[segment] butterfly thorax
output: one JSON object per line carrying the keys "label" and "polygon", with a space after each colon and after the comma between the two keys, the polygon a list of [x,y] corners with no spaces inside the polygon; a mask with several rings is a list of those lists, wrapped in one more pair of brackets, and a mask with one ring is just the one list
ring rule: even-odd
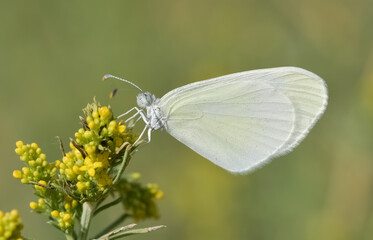
{"label": "butterfly thorax", "polygon": [[144,93],[140,93],[137,97],[137,103],[140,108],[146,109],[146,119],[151,129],[155,130],[163,128],[165,125],[165,121],[161,113],[161,111],[159,105],[160,99],[156,98],[155,95],[148,92],[142,92]]}

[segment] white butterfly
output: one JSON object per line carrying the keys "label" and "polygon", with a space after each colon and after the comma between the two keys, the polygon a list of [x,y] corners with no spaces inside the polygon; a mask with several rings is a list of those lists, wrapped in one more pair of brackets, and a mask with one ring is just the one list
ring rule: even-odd
{"label": "white butterfly", "polygon": [[[304,69],[293,67],[279,67],[241,72],[189,84],[171,91],[159,99],[149,92],[142,92],[137,97],[137,103],[140,108],[135,107],[123,115],[133,110],[138,111],[131,119],[139,114],[147,125],[138,139],[140,139],[148,127],[148,139],[150,142],[151,130],[164,129],[172,136],[215,164],[233,173],[241,173],[248,172],[264,164],[272,158],[282,155],[290,151],[299,144],[323,113],[327,105],[328,96],[325,82],[318,76]],[[104,79],[112,77],[128,82],[129,81],[105,74]]]}

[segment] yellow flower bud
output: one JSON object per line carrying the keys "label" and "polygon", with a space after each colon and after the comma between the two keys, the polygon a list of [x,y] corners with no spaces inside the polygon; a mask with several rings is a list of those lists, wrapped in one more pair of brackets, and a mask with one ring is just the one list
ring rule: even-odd
{"label": "yellow flower bud", "polygon": [[59,165],[60,171],[66,169],[66,165],[63,163],[62,163]]}
{"label": "yellow flower bud", "polygon": [[74,135],[77,140],[78,142],[78,140],[82,135],[78,132],[77,131]]}
{"label": "yellow flower bud", "polygon": [[39,159],[45,160],[46,158],[46,154],[42,153],[41,153],[39,157],[41,158]]}
{"label": "yellow flower bud", "polygon": [[108,127],[111,128],[115,128],[117,123],[115,122],[117,121],[113,120],[109,123]]}
{"label": "yellow flower bud", "polygon": [[74,165],[73,168],[73,172],[76,174],[80,173],[79,172],[79,167],[76,165]]}
{"label": "yellow flower bud", "polygon": [[[84,138],[91,138],[93,135],[92,131],[85,131],[84,135],[83,133]],[[92,129],[91,126],[90,129]],[[94,126],[93,127],[94,129]]]}
{"label": "yellow flower bud", "polygon": [[64,215],[63,218],[64,221],[67,221],[71,219],[71,215],[68,213]]}
{"label": "yellow flower bud", "polygon": [[56,160],[55,163],[56,167],[60,167],[58,166],[62,163],[61,162],[60,160]]}
{"label": "yellow flower bud", "polygon": [[81,182],[77,182],[77,184],[76,185],[78,190],[81,190],[85,189],[85,184]]}
{"label": "yellow flower bud", "polygon": [[15,150],[16,154],[21,155],[23,152],[21,148],[16,148]]}
{"label": "yellow flower bud", "polygon": [[94,153],[96,149],[95,146],[93,146],[86,144],[85,147],[86,152],[89,154],[93,154]]}
{"label": "yellow flower bud", "polygon": [[95,162],[93,165],[94,168],[99,168],[103,167],[103,163],[101,162]]}
{"label": "yellow flower bud", "polygon": [[99,117],[99,115],[97,111],[93,111],[92,113],[92,117],[95,119]]}
{"label": "yellow flower bud", "polygon": [[22,141],[18,141],[17,140],[16,145],[18,148],[22,148],[23,144],[24,145]]}
{"label": "yellow flower bud", "polygon": [[118,131],[121,133],[124,133],[126,129],[126,126],[125,125],[121,125],[118,127]]}
{"label": "yellow flower bud", "polygon": [[65,203],[65,206],[64,206],[66,210],[70,210],[71,209],[71,205],[69,203]]}
{"label": "yellow flower bud", "polygon": [[95,128],[95,123],[96,122],[92,121],[88,123],[88,127],[92,130]]}
{"label": "yellow flower bud", "polygon": [[99,108],[99,112],[100,116],[104,118],[108,118],[112,116],[111,115],[109,108],[108,110],[108,107],[104,106],[106,107],[103,107]]}
{"label": "yellow flower bud", "polygon": [[67,164],[69,162],[69,158],[66,156],[64,156],[62,160],[64,164]]}
{"label": "yellow flower bud", "polygon": [[21,171],[17,170],[14,170],[13,172],[13,176],[14,178],[18,178],[18,179],[22,177],[22,175]]}
{"label": "yellow flower bud", "polygon": [[38,147],[39,146],[35,143],[32,143],[31,146],[32,149],[36,150]]}
{"label": "yellow flower bud", "polygon": [[51,216],[55,218],[59,216],[59,212],[56,210],[55,210],[51,212]]}
{"label": "yellow flower bud", "polygon": [[29,204],[31,209],[35,209],[38,208],[38,204],[35,202],[30,202],[30,204]]}
{"label": "yellow flower bud", "polygon": [[88,171],[88,173],[91,177],[95,176],[95,169],[94,168],[90,168]]}
{"label": "yellow flower bud", "polygon": [[70,169],[66,169],[65,172],[66,175],[73,175],[74,174],[72,170]]}
{"label": "yellow flower bud", "polygon": [[92,162],[91,158],[87,157],[86,157],[84,161],[84,164],[88,166],[92,164]]}
{"label": "yellow flower bud", "polygon": [[108,134],[108,130],[105,126],[104,129],[103,127],[100,134],[103,136],[107,135]]}
{"label": "yellow flower bud", "polygon": [[159,199],[163,197],[164,195],[163,191],[159,190],[156,194],[155,197],[157,199]]}
{"label": "yellow flower bud", "polygon": [[88,167],[87,169],[87,166],[82,166],[78,169],[81,171],[87,171]]}
{"label": "yellow flower bud", "polygon": [[78,204],[78,201],[74,200],[73,200],[71,204],[74,209]]}
{"label": "yellow flower bud", "polygon": [[39,198],[38,201],[38,203],[39,207],[43,207],[45,202],[43,198]]}
{"label": "yellow flower bud", "polygon": [[89,115],[86,119],[87,123],[89,123],[93,121],[93,118],[90,116]]}
{"label": "yellow flower bud", "polygon": [[47,186],[47,185],[46,181],[42,180],[41,179],[38,183],[42,185]]}

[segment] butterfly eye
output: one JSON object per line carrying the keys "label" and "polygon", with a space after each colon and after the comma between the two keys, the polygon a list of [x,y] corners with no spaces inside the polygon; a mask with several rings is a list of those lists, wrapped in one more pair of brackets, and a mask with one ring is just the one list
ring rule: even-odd
{"label": "butterfly eye", "polygon": [[137,103],[140,108],[145,108],[150,105],[151,105],[151,104],[148,97],[146,93],[140,93],[137,97]]}

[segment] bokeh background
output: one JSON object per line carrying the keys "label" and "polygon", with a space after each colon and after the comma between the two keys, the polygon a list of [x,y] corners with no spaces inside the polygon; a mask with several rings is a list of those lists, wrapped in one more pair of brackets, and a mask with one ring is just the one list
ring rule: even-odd
{"label": "bokeh background", "polygon": [[[169,0],[55,1],[0,1],[0,210],[7,211],[18,208],[25,226],[23,234],[33,239],[65,239],[58,231],[45,224],[46,217],[30,213],[28,203],[36,199],[30,188],[12,177],[12,171],[23,166],[14,151],[16,141],[37,142],[47,154],[49,162],[60,158],[59,146],[55,136],[60,136],[67,145],[68,139],[79,127],[79,117],[82,108],[95,97],[103,104],[111,104],[116,114],[122,113],[135,105],[136,89],[121,82],[102,82],[101,77],[108,72],[130,80],[160,97],[170,90],[188,83],[231,73],[253,69],[282,66],[298,66],[314,72],[324,78],[328,85],[330,98],[327,110],[306,139],[291,153],[248,175],[232,175],[199,156],[164,132],[159,131],[153,134],[153,141],[136,154],[129,171],[141,171],[143,182],[157,182],[166,195],[159,203],[161,216],[159,220],[140,222],[140,227],[164,223],[168,228],[132,239],[177,239],[181,240],[230,239],[280,240],[299,239],[344,240],[373,239],[373,1],[369,0],[245,0],[218,1],[214,0],[173,1]],[[93,232],[118,216],[119,207],[94,220]],[[112,101],[108,96],[115,87],[120,89]]]}

